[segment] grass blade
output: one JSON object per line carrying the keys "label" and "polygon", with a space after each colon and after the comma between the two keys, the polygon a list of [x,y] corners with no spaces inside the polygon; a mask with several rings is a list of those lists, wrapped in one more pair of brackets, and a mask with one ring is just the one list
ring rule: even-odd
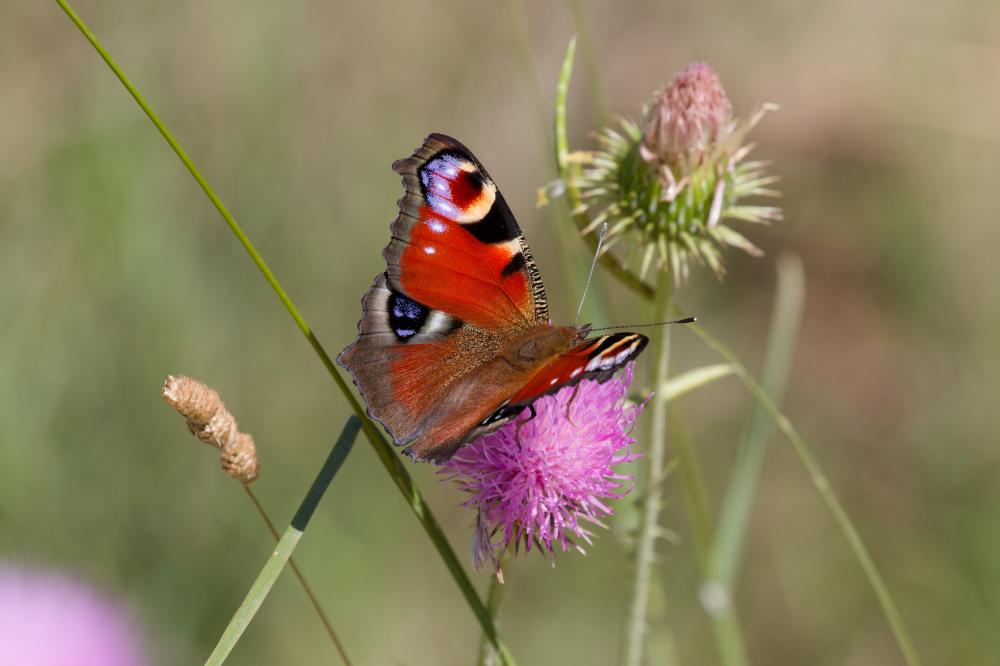
{"label": "grass blade", "polygon": [[[579,230],[587,229],[591,222],[586,213],[576,181],[576,175],[580,165],[573,164],[569,157],[566,111],[566,105],[573,66],[576,43],[576,37],[569,41],[562,65],[557,87],[556,105],[554,123],[555,154],[558,174],[566,189],[566,201],[570,210],[570,217]],[[646,299],[651,299],[654,294],[653,288],[631,273],[613,254],[606,252],[600,256],[600,263],[627,287]],[[592,250],[596,252],[597,238],[592,234],[586,234],[584,238]]]}
{"label": "grass blade", "polygon": [[[731,602],[735,572],[741,556],[767,446],[773,435],[773,421],[758,401],[754,407],[723,501],[700,596],[703,605],[710,616],[722,663],[728,666],[743,666],[748,660],[736,611]],[[804,298],[804,278],[801,262],[796,258],[786,256],[779,259],[777,293],[764,364],[764,386],[771,396],[783,395],[800,320]],[[737,369],[732,363],[724,365],[733,373]]]}
{"label": "grass blade", "polygon": [[214,666],[224,663],[264,601],[295,550],[314,511],[329,485],[351,450],[361,427],[361,421],[351,415],[289,526],[284,533],[248,592],[244,600],[231,619],[222,636],[206,662],[206,666]]}
{"label": "grass blade", "polygon": [[736,370],[732,365],[727,363],[696,368],[671,378],[660,385],[659,390],[665,401],[672,401],[712,382],[730,375],[735,374]]}
{"label": "grass blade", "polygon": [[[742,552],[749,520],[753,507],[767,446],[774,433],[774,422],[765,406],[758,401],[754,406],[750,419],[720,511],[708,573],[709,584],[719,584],[728,590],[732,589]],[[784,393],[797,332],[800,325],[805,289],[803,269],[798,257],[785,256],[779,259],[777,290],[762,375],[762,387],[777,405]]]}
{"label": "grass blade", "polygon": [[[873,591],[903,656],[905,663],[909,666],[921,666],[922,662],[905,625],[903,618],[859,533],[835,494],[829,481],[804,440],[787,417],[782,413],[766,391],[749,373],[731,350],[704,330],[701,326],[695,324],[688,327],[711,348],[737,368],[737,375],[749,391],[763,406],[780,431],[785,437],[805,467],[810,478],[828,508]],[[719,593],[726,595],[716,600],[728,605],[729,599],[727,591],[719,586],[703,589],[703,601]]]}
{"label": "grass blade", "polygon": [[360,421],[361,427],[380,460],[422,525],[490,641],[498,651],[504,664],[509,665],[515,662],[500,638],[489,614],[445,537],[438,523],[413,483],[406,469],[353,394],[335,365],[278,280],[224,204],[165,125],[88,27],[65,0],[55,0],[78,29],[91,44],[171,147],[232,231],[283,304]]}
{"label": "grass blade", "polygon": [[706,574],[711,549],[712,535],[712,518],[701,471],[690,432],[685,417],[676,404],[672,404],[669,413],[671,424],[671,435],[676,451],[676,461],[678,474],[681,478],[681,490],[683,502],[691,531],[697,564],[702,575]]}
{"label": "grass blade", "polygon": [[[288,560],[288,565],[298,580],[323,625],[326,632],[338,653],[346,666],[352,666],[352,662],[347,654],[345,646],[341,642],[319,600],[306,580],[294,558],[290,556]],[[280,542],[280,536],[266,511],[249,485],[243,484],[243,488],[276,542]]]}

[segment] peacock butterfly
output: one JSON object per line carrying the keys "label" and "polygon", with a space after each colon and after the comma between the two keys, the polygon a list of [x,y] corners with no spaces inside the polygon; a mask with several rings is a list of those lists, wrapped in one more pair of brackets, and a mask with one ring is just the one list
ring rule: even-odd
{"label": "peacock butterfly", "polygon": [[585,379],[603,382],[642,351],[649,340],[638,333],[616,333],[587,339],[591,326],[555,326],[550,322],[544,288],[526,240],[498,188],[473,153],[454,138],[432,133],[410,157],[393,163],[393,170],[402,176],[405,193],[398,203],[399,213],[391,228],[392,239],[383,252],[387,265],[363,299],[357,339],[338,356],[338,363],[350,372],[367,405],[367,411],[414,460],[445,461],[462,445],[511,421],[537,399]]}

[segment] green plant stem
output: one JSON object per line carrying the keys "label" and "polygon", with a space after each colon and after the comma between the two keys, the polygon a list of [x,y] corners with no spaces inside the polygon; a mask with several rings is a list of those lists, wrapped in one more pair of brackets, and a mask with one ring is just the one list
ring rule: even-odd
{"label": "green plant stem", "polygon": [[672,377],[656,390],[662,391],[669,401],[673,401],[693,391],[734,373],[735,369],[728,364],[723,363],[693,369]]}
{"label": "green plant stem", "polygon": [[691,325],[691,329],[711,348],[737,368],[737,375],[754,397],[764,406],[803,464],[813,484],[827,506],[872,589],[888,622],[907,666],[920,666],[922,662],[911,639],[902,617],[886,585],[860,535],[833,491],[830,483],[804,440],[787,417],[782,413],[766,391],[749,373],[733,352],[698,325]]}
{"label": "green plant stem", "polygon": [[[489,586],[486,605],[491,617],[496,618],[503,596],[503,589],[504,585],[502,581],[501,575],[494,575]],[[478,653],[477,664],[480,666],[495,666],[497,659],[497,655],[495,650],[488,641],[484,634],[481,639]],[[502,554],[500,558],[500,569],[501,571],[507,555]]]}
{"label": "green plant stem", "polygon": [[[522,0],[508,0],[508,15],[516,53],[536,107],[539,111],[539,136],[546,137],[551,129],[540,87],[535,55],[530,45]],[[568,212],[562,205],[552,206],[553,224],[548,227],[554,239],[560,270],[566,284],[583,286],[586,282],[589,267],[577,261],[574,255],[577,236],[573,225],[568,219]],[[604,303],[599,276],[595,276],[595,280],[590,289],[588,301],[584,303],[582,313],[583,321],[606,323]],[[553,168],[550,161],[550,154],[544,143],[539,140],[538,145],[540,158],[546,172]],[[555,166],[555,175],[558,175],[558,162]],[[553,177],[550,172],[547,177]]]}
{"label": "green plant stem", "polygon": [[[655,540],[660,533],[659,518],[663,482],[667,467],[665,462],[667,403],[678,394],[724,375],[729,370],[716,368],[691,377],[674,391],[666,391],[668,370],[670,327],[660,327],[654,334],[654,350],[658,349],[653,384],[655,392],[651,413],[652,422],[649,459],[645,461],[648,476],[639,518],[640,530],[634,555],[635,563],[631,602],[625,630],[623,657],[626,665],[640,664],[644,652],[649,590],[655,556]],[[590,225],[576,182],[579,166],[570,159],[566,107],[576,45],[574,38],[567,47],[557,88],[554,138],[558,172],[565,188],[571,217],[580,232]],[[711,531],[703,483],[690,437],[679,439],[682,484],[693,532],[699,532],[702,551],[707,551],[707,539]],[[660,282],[656,291],[629,271],[609,252],[600,256],[601,263],[621,282],[644,298],[654,300],[653,321],[663,321],[671,308],[671,276],[661,273]],[[668,659],[674,661],[672,637],[668,637]],[[584,237],[595,251],[598,241],[592,234]],[[574,13],[580,9],[573,4]]]}
{"label": "green plant stem", "polygon": [[[736,569],[741,558],[750,517],[754,504],[767,446],[773,434],[774,422],[764,405],[756,401],[721,507],[708,574],[708,582],[722,585],[731,593],[736,577]],[[762,374],[762,387],[777,405],[783,396],[802,313],[805,286],[801,261],[796,257],[784,256],[779,258],[776,296]]]}
{"label": "green plant stem", "polygon": [[[310,602],[321,621],[328,636],[332,642],[346,666],[351,666],[352,663],[347,655],[346,650],[336,633],[331,622],[313,591],[298,566],[294,558],[289,555],[288,564],[305,592]],[[243,484],[243,488],[276,542],[280,542],[280,536],[270,518],[249,485]]]}
{"label": "green plant stem", "polygon": [[500,637],[475,589],[447,541],[439,525],[400,461],[353,394],[331,359],[275,276],[226,207],[164,124],[95,36],[65,0],[55,0],[83,35],[87,39],[158,130],[188,170],[235,235],[278,297],[344,396],[352,410],[361,422],[362,429],[383,465],[422,524],[427,534],[491,642],[497,649],[505,665],[513,664],[514,660]]}
{"label": "green plant stem", "polygon": [[535,55],[531,47],[527,20],[524,14],[522,0],[507,0],[507,17],[514,42],[514,50],[520,63],[523,75],[527,82],[528,91],[536,117],[540,122],[540,127],[547,128],[549,118],[538,72]]}
{"label": "green plant stem", "polygon": [[[703,580],[707,577],[712,546],[712,519],[705,493],[703,479],[695,454],[695,449],[681,412],[672,404],[670,417],[672,424],[672,437],[678,452],[676,457],[678,466],[684,505],[691,531],[699,573]],[[747,652],[738,615],[734,612],[710,615],[715,642],[722,664],[729,666],[741,666],[747,663]]]}
{"label": "green plant stem", "polygon": [[573,23],[580,42],[582,46],[586,86],[592,113],[594,125],[599,126],[605,125],[609,116],[608,107],[608,100],[600,70],[600,62],[595,50],[591,32],[588,21],[580,0],[568,0],[568,5],[573,18]]}
{"label": "green plant stem", "polygon": [[[875,593],[908,665],[917,666],[921,663],[898,610],[873,561],[856,530],[834,494],[825,476],[803,440],[799,437],[788,419],[781,415],[764,390],[756,383],[736,357],[723,345],[712,338],[701,326],[691,327],[699,337],[739,369],[737,374],[746,386],[765,406],[795,450],[836,521]],[[575,42],[571,42],[565,56],[559,84],[556,112],[556,150],[560,176],[566,189],[566,195],[574,222],[582,230],[590,224],[581,200],[579,191],[574,184],[569,157],[565,105]],[[604,254],[600,262],[625,286],[647,300],[654,298],[654,290],[617,261],[611,254]],[[589,236],[590,242],[596,247],[596,240]]]}
{"label": "green plant stem", "polygon": [[[647,448],[643,462],[644,496],[640,512],[640,525],[633,559],[633,580],[625,633],[623,663],[627,666],[640,666],[644,661],[648,620],[647,613],[651,581],[654,574],[656,542],[661,532],[659,521],[662,504],[663,472],[666,466],[667,413],[668,401],[665,396],[655,393],[650,400],[650,428]],[[652,385],[657,388],[666,381],[669,372],[670,326],[662,326],[654,329],[652,337],[652,349],[654,363]],[[664,321],[670,313],[672,304],[671,277],[668,273],[660,273],[657,295],[653,303],[653,321]],[[672,650],[673,642],[670,638],[668,650]]]}
{"label": "green plant stem", "polygon": [[[580,232],[591,224],[583,206],[576,178],[579,166],[570,160],[569,155],[566,107],[570,80],[572,75],[576,41],[574,37],[569,43],[564,58],[557,87],[554,131],[556,158],[559,177],[566,189],[566,198],[571,219]],[[614,255],[604,252],[599,259],[601,264],[624,285],[646,299],[651,299],[654,294],[653,288],[634,275],[623,266]],[[588,234],[583,237],[593,252],[597,250],[597,238],[592,234]]]}
{"label": "green plant stem", "polygon": [[[741,558],[750,516],[756,495],[767,446],[773,434],[773,421],[758,401],[754,409],[725,493],[707,567],[703,571],[702,602],[710,617],[722,661],[727,666],[742,666],[748,663],[747,651],[742,639],[736,608],[732,602],[736,569]],[[784,256],[778,261],[778,285],[763,372],[765,389],[771,396],[781,396],[784,391],[804,301],[804,278],[801,263],[796,257]]]}
{"label": "green plant stem", "polygon": [[295,517],[284,533],[248,592],[244,600],[231,619],[219,641],[206,662],[206,666],[215,666],[224,663],[266,598],[299,542],[316,507],[353,446],[360,428],[360,420],[353,416],[348,420],[302,503]]}
{"label": "green plant stem", "polygon": [[242,604],[237,610],[213,651],[205,662],[205,666],[217,666],[224,663],[263,603],[302,536],[302,532],[289,525],[248,592]]}
{"label": "green plant stem", "polygon": [[684,505],[690,525],[697,563],[703,575],[707,572],[708,560],[711,551],[712,535],[712,519],[702,475],[691,436],[682,412],[673,403],[673,398],[667,397],[671,402],[669,413],[671,425],[671,439],[675,444]]}

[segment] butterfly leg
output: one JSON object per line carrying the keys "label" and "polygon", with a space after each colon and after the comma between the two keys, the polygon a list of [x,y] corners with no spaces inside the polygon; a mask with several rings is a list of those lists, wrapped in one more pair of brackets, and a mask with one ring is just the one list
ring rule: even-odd
{"label": "butterfly leg", "polygon": [[528,404],[528,408],[530,412],[530,416],[526,419],[520,420],[517,423],[515,431],[515,439],[519,451],[521,448],[520,435],[520,431],[523,425],[533,419],[537,416],[537,412],[533,404]]}
{"label": "butterfly leg", "polygon": [[568,402],[566,408],[566,420],[570,422],[576,428],[576,424],[572,421],[571,414],[571,408],[578,394],[580,387],[579,383],[574,386],[574,389]]}

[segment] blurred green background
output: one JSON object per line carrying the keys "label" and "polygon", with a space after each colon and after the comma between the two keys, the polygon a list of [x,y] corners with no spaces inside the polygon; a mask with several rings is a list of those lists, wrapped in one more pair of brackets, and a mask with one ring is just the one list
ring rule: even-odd
{"label": "blurred green background", "polygon": [[[388,167],[433,130],[458,136],[486,163],[524,227],[548,287],[554,318],[571,321],[582,284],[565,284],[556,254],[552,209],[535,209],[535,189],[552,179],[550,116],[559,62],[572,33],[583,38],[569,109],[574,146],[587,149],[600,114],[636,116],[651,92],[692,60],[706,60],[718,70],[740,117],[767,101],[782,105],[754,131],[759,153],[780,176],[786,222],[748,232],[768,254],[758,261],[731,254],[728,280],[700,271],[680,299],[705,325],[758,368],[773,294],[775,257],[787,249],[803,256],[808,282],[807,308],[785,408],[811,444],[861,530],[929,664],[1000,664],[1000,463],[996,403],[1000,390],[1000,280],[996,277],[998,150],[1000,146],[1000,5],[986,0],[791,3],[671,2],[499,3],[176,2],[79,0],[77,9],[167,122],[272,266],[330,352],[353,339],[360,297],[384,264],[380,255],[402,186]],[[53,2],[0,4],[0,558],[66,568],[125,598],[138,614],[159,663],[197,663],[207,655],[273,545],[237,484],[220,474],[213,452],[192,439],[158,394],[166,374],[184,372],[214,385],[258,445],[264,468],[255,489],[278,522],[288,521],[348,414],[343,399],[272,293],[167,145]],[[357,664],[459,664],[473,661],[479,629],[419,526],[366,443],[360,442],[331,487],[296,554]],[[872,594],[796,457],[778,440],[768,456],[737,599],[753,661],[758,664],[898,664],[902,661]],[[617,656],[629,574],[624,547],[607,531],[586,555],[523,559],[510,571],[500,626],[520,663],[612,664]],[[285,574],[233,655],[232,664],[338,662],[294,579]],[[670,483],[667,521],[683,541],[662,547],[664,586],[653,595],[674,629],[683,663],[716,663],[676,484]],[[751,402],[733,379],[684,399],[714,504],[717,508]],[[410,468],[464,560],[472,519],[427,465]],[[716,360],[691,334],[675,334],[677,371]],[[628,294],[605,282],[615,321],[630,322],[647,316]],[[599,70],[603,86],[586,86],[587,67]],[[586,264],[585,245],[570,248]]]}

